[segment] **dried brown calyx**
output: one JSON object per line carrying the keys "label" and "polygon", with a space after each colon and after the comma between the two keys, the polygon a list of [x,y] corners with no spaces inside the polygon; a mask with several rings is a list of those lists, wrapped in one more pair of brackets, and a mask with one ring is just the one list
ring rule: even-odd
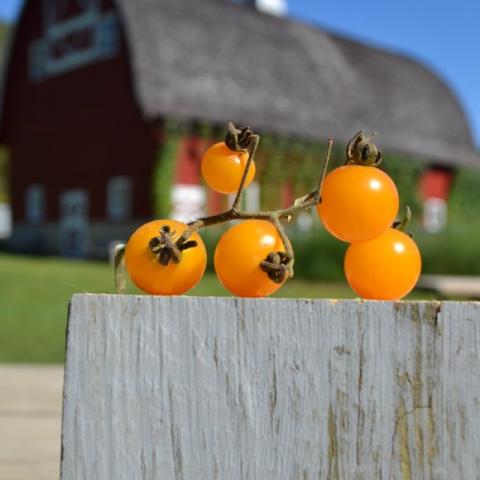
{"label": "dried brown calyx", "polygon": [[368,166],[377,166],[381,163],[382,155],[380,151],[370,137],[360,131],[348,142],[346,152],[347,159],[346,164],[354,164]]}
{"label": "dried brown calyx", "polygon": [[163,225],[159,231],[159,236],[152,238],[149,242],[149,249],[157,256],[159,263],[165,266],[170,263],[168,262],[179,263],[181,259],[183,251],[189,248],[195,247],[197,246],[197,242],[193,240],[188,240],[184,241],[181,236],[175,241],[176,231],[172,231],[168,225]]}
{"label": "dried brown calyx", "polygon": [[230,150],[236,151],[247,150],[253,143],[258,136],[248,127],[244,127],[239,129],[235,127],[231,121],[228,125],[228,131],[225,137],[225,143]]}
{"label": "dried brown calyx", "polygon": [[285,252],[280,251],[278,252],[272,252],[268,254],[264,261],[260,262],[260,267],[267,275],[273,282],[280,284],[293,275],[292,268],[292,257]]}

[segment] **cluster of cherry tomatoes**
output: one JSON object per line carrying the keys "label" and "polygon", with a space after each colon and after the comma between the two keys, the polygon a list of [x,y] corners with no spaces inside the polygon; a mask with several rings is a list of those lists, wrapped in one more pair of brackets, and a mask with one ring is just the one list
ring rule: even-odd
{"label": "cluster of cherry tomatoes", "polygon": [[421,258],[418,248],[410,236],[397,228],[392,227],[398,212],[399,200],[397,189],[391,178],[375,166],[353,165],[345,165],[334,170],[327,175],[322,193],[322,200],[317,207],[318,214],[326,229],[335,237],[350,244],[346,252],[344,263],[344,271],[349,285],[361,297],[367,299],[395,300],[403,297],[411,291],[419,278],[421,267]]}
{"label": "cluster of cherry tomatoes", "polygon": [[[378,152],[364,138],[355,138],[359,160],[335,169],[326,176],[317,210],[318,214],[326,229],[338,239],[350,243],[345,256],[344,267],[348,283],[359,296],[369,299],[399,299],[406,295],[414,286],[420,274],[421,262],[418,248],[408,235],[392,227],[399,205],[398,192],[391,178],[375,166],[375,161],[367,162]],[[126,267],[134,283],[146,293],[164,295],[183,294],[196,285],[203,276],[207,261],[206,249],[200,236],[196,231],[189,237],[188,245],[182,243],[182,234],[188,228],[187,224],[172,220],[155,220],[138,228],[128,241],[125,252]],[[275,282],[259,265],[272,254],[285,252],[285,246],[275,226],[267,220],[242,220],[228,229],[221,237],[215,249],[214,266],[219,281],[234,295],[246,297],[262,297],[274,293],[284,282]],[[210,188],[224,194],[237,193],[248,159],[248,152],[243,150],[233,151],[222,141],[210,147],[203,156],[201,170],[204,179]],[[255,176],[255,166],[252,161],[243,187],[248,186]],[[169,246],[178,250],[177,256],[169,257],[165,249]],[[355,157],[355,150],[347,150],[347,158]],[[165,232],[168,232],[168,240],[165,244]]]}

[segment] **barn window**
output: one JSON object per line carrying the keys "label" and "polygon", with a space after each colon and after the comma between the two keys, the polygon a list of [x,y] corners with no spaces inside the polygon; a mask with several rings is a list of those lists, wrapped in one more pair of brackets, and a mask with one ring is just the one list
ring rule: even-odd
{"label": "barn window", "polygon": [[45,220],[46,212],[46,190],[44,185],[38,184],[32,184],[26,189],[25,196],[25,217],[28,222],[33,223],[40,223]]}
{"label": "barn window", "polygon": [[110,179],[107,185],[107,197],[106,214],[108,218],[113,221],[121,221],[129,219],[132,213],[133,193],[133,188],[132,181],[129,177],[123,176],[118,176]]}
{"label": "barn window", "polygon": [[29,47],[29,69],[30,79],[35,82],[85,66],[94,62],[112,58],[118,54],[120,48],[118,19],[113,11],[103,12],[100,0],[77,0],[75,9],[68,9],[68,1],[61,1],[45,0],[42,36],[34,39]]}

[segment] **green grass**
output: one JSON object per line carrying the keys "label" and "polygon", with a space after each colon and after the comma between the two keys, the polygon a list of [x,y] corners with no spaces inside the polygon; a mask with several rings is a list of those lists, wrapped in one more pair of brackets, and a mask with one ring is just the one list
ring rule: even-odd
{"label": "green grass", "polygon": [[[56,258],[32,257],[0,254],[0,362],[62,362],[64,358],[66,318],[69,299],[75,293],[113,293],[113,288],[111,268],[106,263],[78,261]],[[327,298],[353,298],[354,294],[345,283],[307,281],[294,278],[283,286],[274,296],[279,297]],[[218,282],[214,274],[208,272],[198,286],[191,291],[190,295],[207,296],[226,296],[230,294]],[[130,284],[128,290],[132,293],[140,293]],[[421,293],[414,293],[413,298],[423,297]]]}
{"label": "green grass", "polygon": [[1,254],[0,262],[0,362],[63,362],[65,326],[68,302],[72,294],[78,292],[104,292],[111,291],[107,265],[99,263],[67,261],[58,259],[9,256]]}

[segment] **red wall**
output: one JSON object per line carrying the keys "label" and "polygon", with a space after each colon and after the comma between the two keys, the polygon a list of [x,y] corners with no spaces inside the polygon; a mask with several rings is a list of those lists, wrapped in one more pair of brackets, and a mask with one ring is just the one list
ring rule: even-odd
{"label": "red wall", "polygon": [[[24,216],[24,195],[26,187],[33,183],[45,184],[47,192],[47,220],[58,219],[58,202],[60,192],[67,189],[84,188],[90,192],[90,218],[101,219],[105,217],[106,187],[108,179],[117,175],[128,175],[134,180],[134,217],[145,217],[151,215],[151,195],[150,178],[156,150],[156,144],[153,128],[146,125],[135,104],[125,40],[122,35],[119,55],[113,59],[100,61],[36,83],[29,80],[28,63],[29,46],[32,40],[43,36],[41,12],[43,1],[31,0],[26,6],[18,29],[9,67],[3,107],[1,139],[11,150],[11,189],[14,220],[22,220]],[[111,10],[111,0],[104,0],[104,10]]]}
{"label": "red wall", "polygon": [[193,185],[197,185],[201,182],[200,164],[203,153],[208,147],[209,143],[202,138],[192,135],[188,135],[180,142],[177,157],[174,182],[176,183]]}
{"label": "red wall", "polygon": [[453,178],[453,170],[431,167],[424,171],[420,179],[419,184],[420,193],[423,199],[436,198],[442,199],[446,201],[448,198]]}
{"label": "red wall", "polygon": [[175,172],[174,183],[178,184],[197,185],[202,185],[206,188],[207,200],[206,209],[208,214],[216,214],[228,209],[228,198],[224,195],[214,191],[206,186],[201,175],[201,160],[205,151],[216,141],[207,139],[194,135],[187,135],[180,143],[178,151]]}

